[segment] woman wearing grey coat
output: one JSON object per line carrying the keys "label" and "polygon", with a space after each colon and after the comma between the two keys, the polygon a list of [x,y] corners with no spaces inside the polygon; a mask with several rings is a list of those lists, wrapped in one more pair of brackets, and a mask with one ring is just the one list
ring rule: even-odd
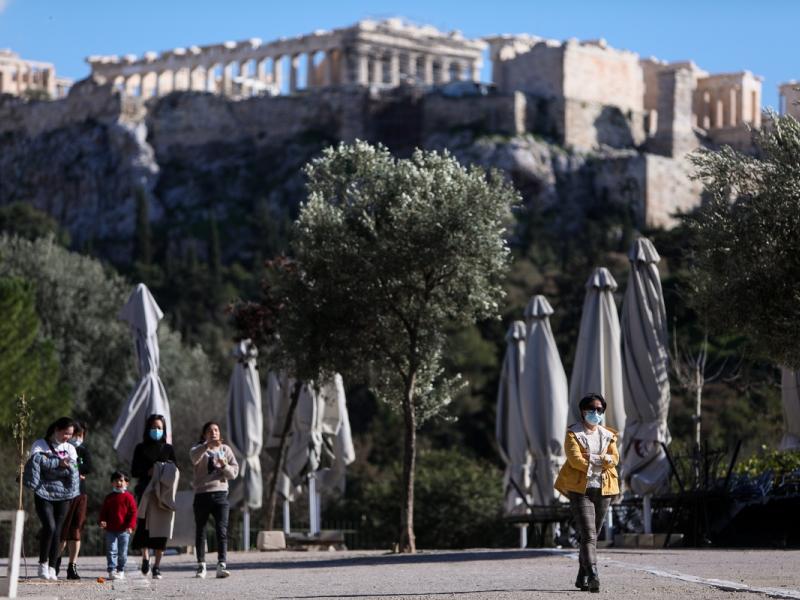
{"label": "woman wearing grey coat", "polygon": [[28,471],[25,484],[34,491],[35,509],[42,526],[39,538],[39,578],[47,580],[57,580],[55,566],[59,555],[61,529],[72,499],[79,495],[79,477],[75,447],[69,443],[74,431],[74,421],[67,417],[62,417],[49,426],[44,437],[35,441],[30,450]]}

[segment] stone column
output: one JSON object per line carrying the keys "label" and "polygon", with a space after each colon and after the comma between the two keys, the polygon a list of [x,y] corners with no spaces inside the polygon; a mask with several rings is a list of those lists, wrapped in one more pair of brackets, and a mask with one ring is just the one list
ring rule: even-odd
{"label": "stone column", "polygon": [[282,73],[283,56],[274,56],[272,64],[272,82],[276,87],[279,93],[281,92],[283,71]]}
{"label": "stone column", "polygon": [[55,68],[46,68],[43,74],[44,77],[43,82],[44,86],[51,98],[55,98],[57,93],[56,89],[56,85]]}
{"label": "stone column", "polygon": [[220,93],[224,95],[230,95],[232,92],[232,83],[233,77],[232,75],[233,63],[223,63],[222,68],[222,83]]}
{"label": "stone column", "polygon": [[390,57],[390,81],[391,85],[397,87],[400,83],[400,60],[399,52],[395,51],[392,51]]}
{"label": "stone column", "polygon": [[217,64],[213,63],[206,66],[205,75],[204,91],[208,92],[217,93],[216,68]]}
{"label": "stone column", "polygon": [[305,88],[310,89],[318,86],[316,67],[314,60],[317,51],[310,51],[306,53],[306,64],[307,62]]}
{"label": "stone column", "polygon": [[370,76],[369,69],[369,58],[367,54],[363,51],[358,54],[357,61],[358,59],[357,72],[357,83],[363,85],[368,85]]}
{"label": "stone column", "polygon": [[445,83],[449,82],[451,79],[451,75],[450,71],[452,62],[449,58],[443,58],[441,61],[441,65],[439,79],[440,82]]}
{"label": "stone column", "polygon": [[417,67],[417,61],[419,54],[414,52],[407,53],[407,69],[406,74],[412,81],[417,82],[418,78]]}
{"label": "stone column", "polygon": [[377,55],[372,57],[372,63],[371,84],[383,84],[383,56]]}
{"label": "stone column", "polygon": [[266,64],[267,58],[265,57],[257,60],[256,63],[256,70],[255,77],[258,81],[263,82],[267,82],[268,80],[266,69]]}
{"label": "stone column", "polygon": [[424,57],[424,82],[426,85],[430,85],[434,84],[434,66],[433,62],[434,60],[432,55],[426,54]]}
{"label": "stone column", "polygon": [[24,91],[23,82],[24,64],[20,62],[16,64],[16,90],[18,95],[22,95],[23,91]]}
{"label": "stone column", "polygon": [[335,48],[324,52],[324,57],[322,65],[323,71],[323,86],[330,86],[338,83],[337,78],[338,52]]}
{"label": "stone column", "polygon": [[295,93],[298,88],[298,70],[300,54],[291,54],[290,57],[290,68],[289,93]]}
{"label": "stone column", "polygon": [[469,64],[470,73],[471,73],[472,80],[476,82],[480,81],[481,76],[480,73],[480,66],[478,61],[471,61]]}

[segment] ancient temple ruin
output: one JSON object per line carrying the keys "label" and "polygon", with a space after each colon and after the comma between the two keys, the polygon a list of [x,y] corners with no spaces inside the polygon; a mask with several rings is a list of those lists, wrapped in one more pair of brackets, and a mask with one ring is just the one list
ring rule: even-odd
{"label": "ancient temple ruin", "polygon": [[15,96],[32,95],[39,93],[46,93],[51,99],[60,98],[65,96],[72,82],[71,80],[57,76],[54,65],[50,63],[24,59],[9,49],[0,49],[0,94],[10,94]]}
{"label": "ancient temple ruin", "polygon": [[272,95],[300,90],[352,84],[392,87],[402,82],[432,84],[460,80],[478,80],[485,42],[465,39],[459,32],[444,33],[433,27],[412,25],[400,19],[388,19],[381,21],[363,20],[349,27],[267,42],[255,38],[244,41],[173,49],[162,53],[148,52],[141,56],[93,56],[88,58],[92,77],[101,82],[110,82],[130,94],[144,97],[159,96],[178,90],[206,91],[241,97],[265,93]]}
{"label": "ancient temple ruin", "polygon": [[502,92],[520,91],[556,105],[551,109],[555,134],[566,144],[579,148],[591,148],[602,144],[612,146],[639,146],[647,142],[651,150],[666,155],[680,155],[697,148],[703,140],[718,144],[724,143],[743,148],[750,143],[750,128],[759,128],[761,123],[761,79],[748,71],[712,75],[690,61],[670,63],[653,58],[642,59],[637,53],[612,48],[603,40],[580,41],[573,39],[564,42],[525,35],[507,35],[488,38],[493,71],[493,80]]}
{"label": "ancient temple ruin", "polygon": [[779,108],[780,114],[791,115],[796,119],[800,120],[800,81],[791,80],[779,86],[780,100],[780,104]]}

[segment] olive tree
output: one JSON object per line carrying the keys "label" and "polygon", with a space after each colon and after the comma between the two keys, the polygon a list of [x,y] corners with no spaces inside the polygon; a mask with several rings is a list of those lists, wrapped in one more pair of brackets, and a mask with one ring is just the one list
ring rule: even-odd
{"label": "olive tree", "polygon": [[726,147],[718,151],[703,151],[693,157],[698,177],[703,181],[707,200],[697,211],[685,218],[692,234],[691,302],[713,329],[744,334],[768,359],[796,369],[800,366],[800,250],[800,123],[790,116],[775,117],[771,125],[754,135],[757,151],[755,155],[747,155]]}
{"label": "olive tree", "polygon": [[396,159],[385,147],[358,142],[331,147],[306,166],[308,196],[299,213],[291,246],[295,268],[281,270],[285,275],[280,298],[281,314],[276,323],[277,347],[300,359],[307,372],[337,372],[368,382],[376,395],[401,411],[404,423],[403,486],[399,548],[403,551],[416,551],[413,525],[416,437],[419,426],[446,406],[461,383],[458,375],[445,375],[442,363],[446,329],[497,315],[510,254],[505,237],[510,208],[520,199],[516,191],[498,173],[463,167],[448,153],[417,151],[408,159]]}

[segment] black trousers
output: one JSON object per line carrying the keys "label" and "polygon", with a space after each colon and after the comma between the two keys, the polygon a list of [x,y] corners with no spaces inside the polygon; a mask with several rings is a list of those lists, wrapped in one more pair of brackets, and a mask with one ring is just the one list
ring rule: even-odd
{"label": "black trousers", "polygon": [[195,494],[193,506],[196,528],[196,553],[198,562],[205,562],[206,531],[205,530],[210,515],[214,517],[217,542],[217,562],[226,562],[227,548],[227,532],[229,516],[229,510],[228,491]]}
{"label": "black trousers", "polygon": [[580,566],[587,571],[596,564],[596,545],[598,535],[602,528],[607,510],[613,496],[602,496],[600,488],[588,488],[585,494],[569,492],[568,496],[575,523],[576,530],[578,534],[580,546],[579,557]]}
{"label": "black trousers", "polygon": [[72,500],[54,501],[49,501],[34,495],[36,512],[42,526],[39,537],[39,563],[47,563],[54,568],[59,555],[61,531]]}

